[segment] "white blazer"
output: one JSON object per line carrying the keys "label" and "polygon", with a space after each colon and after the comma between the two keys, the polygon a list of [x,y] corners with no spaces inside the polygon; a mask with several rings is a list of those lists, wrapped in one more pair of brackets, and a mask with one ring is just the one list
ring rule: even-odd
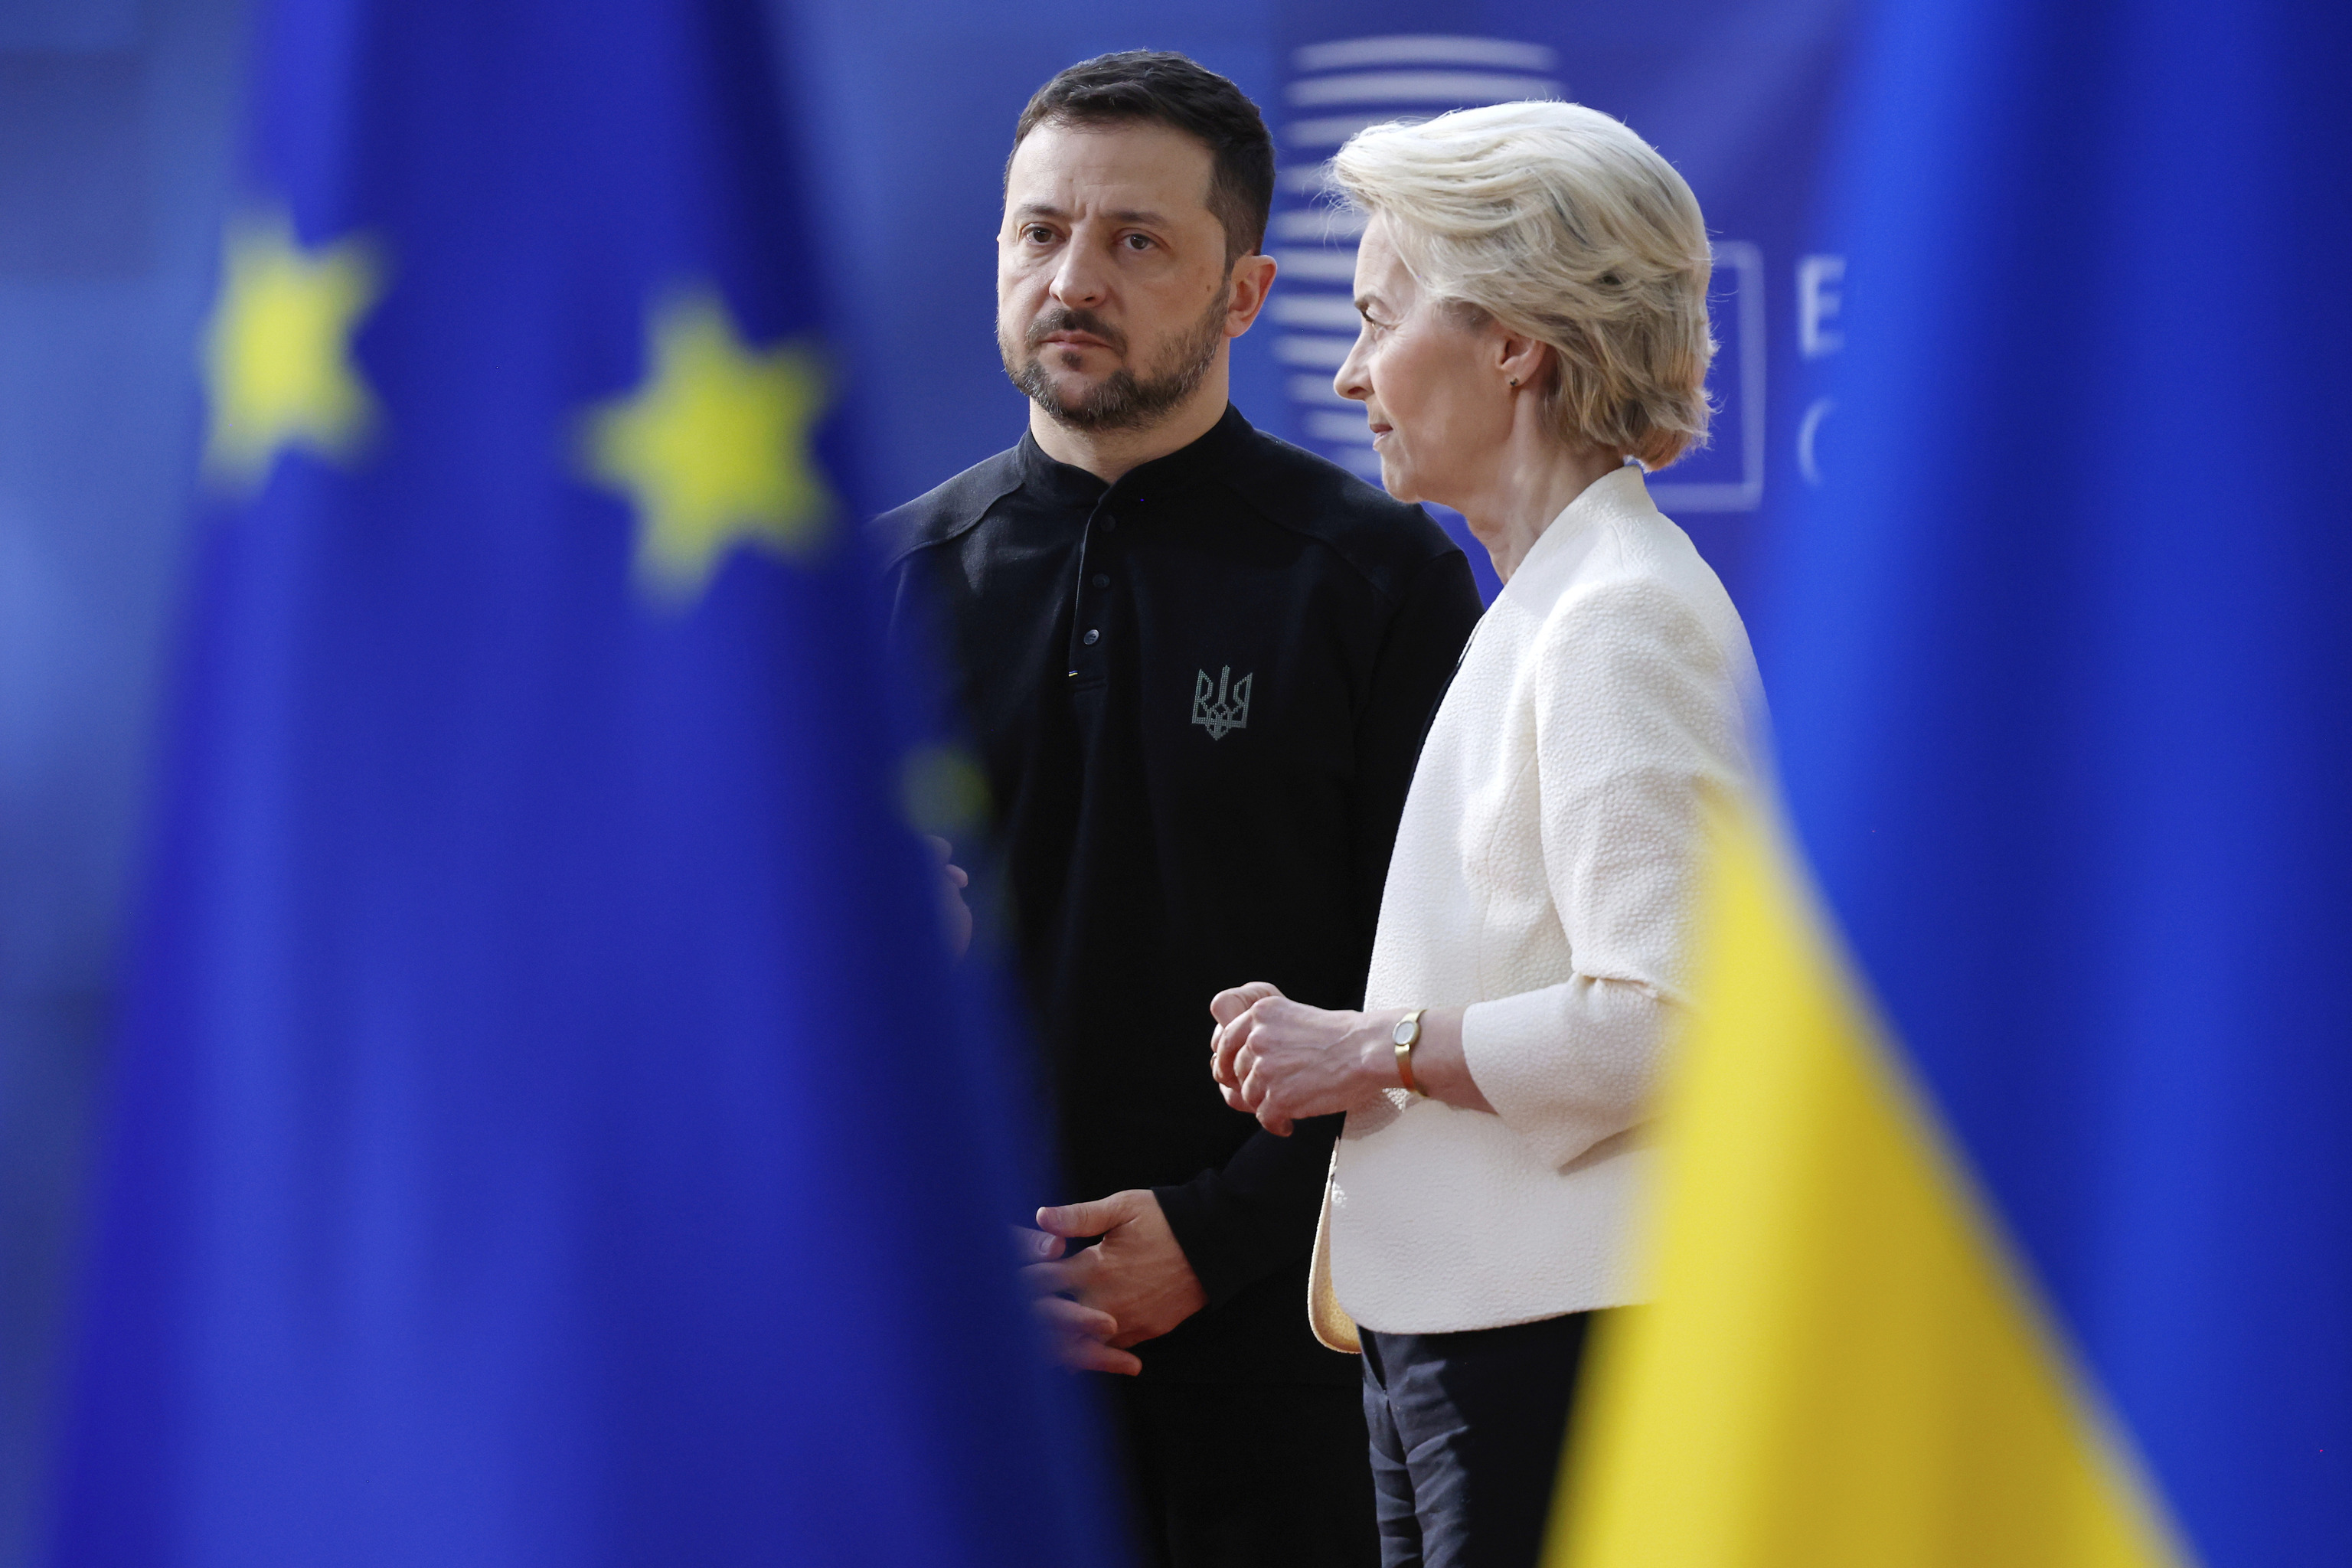
{"label": "white blazer", "polygon": [[1703,868],[1705,794],[1752,789],[1751,710],[1761,718],[1760,689],[1745,629],[1718,580],[1682,531],[1652,505],[1639,468],[1624,467],[1591,483],[1542,534],[1478,626],[1422,750],[1388,873],[1367,986],[1367,1007],[1463,1005],[1465,1062],[1495,1114],[1412,1098],[1400,1089],[1349,1116],[1336,1152],[1318,1245],[1309,1312],[1326,1343],[1354,1349],[1353,1321],[1386,1332],[1431,1332],[1499,1326],[1639,1300],[1628,1266],[1628,1235],[1649,1160],[1639,1138],[1670,1013],[1684,1002],[1691,903]]}

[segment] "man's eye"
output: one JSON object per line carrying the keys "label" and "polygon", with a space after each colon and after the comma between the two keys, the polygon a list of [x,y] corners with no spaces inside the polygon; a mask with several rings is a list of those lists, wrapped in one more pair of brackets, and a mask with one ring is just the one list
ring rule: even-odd
{"label": "man's eye", "polygon": [[1149,237],[1134,234],[1125,237],[1125,241],[1130,248],[1139,250],[1151,247],[1153,242]]}
{"label": "man's eye", "polygon": [[1031,226],[1024,231],[1024,237],[1033,243],[1042,244],[1050,243],[1053,237],[1053,231],[1043,226]]}

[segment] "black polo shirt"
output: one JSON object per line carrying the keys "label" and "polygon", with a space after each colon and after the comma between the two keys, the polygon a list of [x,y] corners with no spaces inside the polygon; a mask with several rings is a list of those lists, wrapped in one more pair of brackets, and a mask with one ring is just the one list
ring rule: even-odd
{"label": "black polo shirt", "polygon": [[1321,1007],[1359,1006],[1389,857],[1422,734],[1481,609],[1466,560],[1431,519],[1323,459],[1257,431],[1233,408],[1207,436],[1108,485],[1024,440],[884,518],[899,613],[931,616],[991,788],[1011,923],[1049,1070],[1069,1201],[1152,1188],[1209,1298],[1209,1310],[1138,1351],[1150,1375],[1200,1380],[1354,1381],[1357,1363],[1317,1346],[1306,1321],[1306,1272],[1338,1116],[1274,1137],[1223,1104],[1208,1075],[1209,1000],[1219,989],[1260,978]]}

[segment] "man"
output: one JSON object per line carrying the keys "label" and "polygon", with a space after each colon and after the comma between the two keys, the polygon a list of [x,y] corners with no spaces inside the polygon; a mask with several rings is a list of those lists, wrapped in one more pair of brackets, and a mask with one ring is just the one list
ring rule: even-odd
{"label": "man", "polygon": [[1210,997],[1259,975],[1329,1007],[1359,1005],[1387,860],[1421,735],[1480,609],[1466,561],[1429,520],[1319,458],[1258,433],[1228,404],[1229,343],[1253,324],[1276,269],[1260,250],[1272,199],[1274,153],[1258,111],[1231,83],[1175,55],[1132,52],[1074,66],[1039,89],[1018,122],[998,244],[999,337],[1008,374],[1032,400],[1023,441],[885,518],[898,603],[936,616],[992,794],[1012,921],[1056,1100],[1064,1177],[1086,1201],[1038,1214],[1055,1237],[1102,1239],[1029,1269],[1072,1364],[1116,1373],[1139,1506],[1157,1560],[1168,1563],[1368,1563],[1378,1560],[1358,1367],[1314,1342],[1305,1312],[1307,1264],[1337,1117],[1276,1137],[1225,1107],[1209,1074]]}

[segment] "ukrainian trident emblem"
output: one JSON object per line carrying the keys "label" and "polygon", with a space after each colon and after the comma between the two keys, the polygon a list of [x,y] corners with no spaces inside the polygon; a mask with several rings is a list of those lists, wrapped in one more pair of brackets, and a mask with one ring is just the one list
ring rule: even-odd
{"label": "ukrainian trident emblem", "polygon": [[1233,682],[1229,666],[1223,667],[1215,682],[1203,671],[1197,671],[1192,722],[1207,729],[1213,741],[1221,739],[1229,731],[1246,727],[1254,673]]}

